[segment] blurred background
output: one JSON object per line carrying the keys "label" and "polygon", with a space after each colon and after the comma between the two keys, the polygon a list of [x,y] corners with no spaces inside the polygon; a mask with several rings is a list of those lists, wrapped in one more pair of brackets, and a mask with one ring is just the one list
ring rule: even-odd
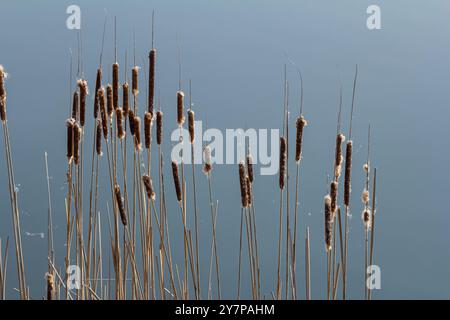
{"label": "blurred background", "polygon": [[[304,83],[304,114],[310,124],[305,130],[301,177],[299,239],[304,240],[306,226],[311,228],[312,298],[325,299],[326,277],[326,260],[323,236],[323,197],[327,191],[327,175],[332,171],[340,81],[343,86],[343,130],[347,136],[355,63],[359,68],[353,131],[354,149],[352,198],[349,243],[348,296],[353,299],[363,298],[364,244],[360,197],[363,188],[368,126],[372,125],[372,167],[378,167],[378,201],[374,262],[381,267],[381,289],[373,292],[374,299],[450,299],[447,275],[450,266],[448,188],[450,96],[447,91],[450,80],[449,1],[318,1],[205,1],[57,1],[43,0],[38,3],[1,0],[0,5],[0,62],[7,70],[8,115],[21,217],[26,272],[32,298],[39,299],[45,294],[45,273],[47,269],[47,195],[44,152],[48,152],[57,266],[63,270],[65,250],[66,142],[65,122],[70,107],[69,74],[71,49],[75,71],[78,31],[66,28],[66,8],[72,4],[80,6],[84,73],[92,92],[98,65],[105,12],[108,17],[103,60],[104,82],[108,79],[114,58],[113,20],[117,15],[117,38],[121,83],[127,50],[129,72],[133,64],[133,29],[136,35],[136,63],[144,68],[151,43],[151,15],[155,9],[155,46],[158,50],[156,79],[165,116],[165,155],[172,149],[169,134],[175,127],[178,80],[177,45],[181,47],[183,88],[192,79],[193,101],[197,119],[206,120],[209,128],[281,128],[283,95],[283,70],[286,63],[291,87],[291,129],[298,112],[299,82],[296,70],[288,60],[294,61],[302,71]],[[216,165],[213,170],[214,196],[219,202],[218,221],[218,241],[224,298],[235,298],[239,238],[240,202],[237,165]],[[267,298],[276,285],[279,194],[277,176],[256,176],[255,192],[263,291]],[[197,167],[200,216],[201,268],[209,268],[211,234],[206,179]],[[12,235],[5,160],[3,155],[0,159],[0,235],[3,242]],[[168,211],[173,229],[174,255],[182,256],[182,233],[169,170],[167,174]],[[381,30],[369,30],[366,25],[368,5],[377,4],[381,10]],[[10,250],[7,297],[17,298],[14,254]],[[100,197],[106,241],[106,202],[110,200],[106,169],[99,180],[104,192]],[[300,298],[304,297],[303,242],[298,252]],[[88,99],[87,136],[92,133],[93,94]],[[248,276],[243,276],[243,296],[250,297]],[[141,111],[145,106],[145,91],[143,86],[139,100]],[[90,159],[84,175],[89,178]],[[107,168],[104,156],[100,165]],[[111,251],[105,240],[105,251]],[[295,174],[292,170],[292,191]]]}

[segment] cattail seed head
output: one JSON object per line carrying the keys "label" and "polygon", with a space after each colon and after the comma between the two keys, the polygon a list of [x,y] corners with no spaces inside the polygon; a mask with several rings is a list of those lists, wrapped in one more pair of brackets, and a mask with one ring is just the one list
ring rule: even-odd
{"label": "cattail seed head", "polygon": [[123,101],[122,100],[124,116],[125,118],[128,114],[129,108],[129,86],[127,82],[124,82],[122,86],[122,95]]}
{"label": "cattail seed head", "polygon": [[338,179],[340,178],[341,174],[343,158],[342,153],[342,144],[345,140],[345,136],[342,134],[338,134],[336,138],[336,142],[335,161],[335,166],[334,170],[335,178]]}
{"label": "cattail seed head", "polygon": [[331,208],[331,212],[333,216],[333,221],[337,210],[337,204],[338,186],[338,182],[336,181],[332,181],[330,187]]}
{"label": "cattail seed head", "polygon": [[101,119],[102,126],[104,139],[108,141],[108,116],[106,108],[106,100],[104,88],[103,87],[98,90],[97,94],[100,107]]}
{"label": "cattail seed head", "polygon": [[53,300],[54,284],[54,276],[50,273],[46,273],[47,289],[47,300]]}
{"label": "cattail seed head", "polygon": [[115,111],[116,115],[116,124],[117,134],[119,139],[123,139],[125,137],[125,133],[123,123],[123,113],[122,108],[118,107]]}
{"label": "cattail seed head", "polygon": [[287,155],[286,144],[286,140],[284,137],[280,137],[280,144],[279,165],[279,187],[280,189],[284,189],[285,183],[286,165]]}
{"label": "cattail seed head", "polygon": [[247,170],[248,176],[251,183],[253,183],[254,178],[253,169],[253,158],[251,154],[248,154],[246,158]]}
{"label": "cattail seed head", "polygon": [[143,181],[146,191],[148,198],[155,201],[156,195],[154,191],[152,182],[151,178],[147,175],[145,175],[142,177]]}
{"label": "cattail seed head", "polygon": [[102,154],[102,127],[101,122],[102,121],[98,120],[96,122],[96,149],[97,155],[101,156]]}
{"label": "cattail seed head", "polygon": [[135,147],[136,151],[140,151],[142,150],[141,137],[141,121],[140,117],[136,116],[134,118],[134,134],[135,140],[134,138],[135,143]]}
{"label": "cattail seed head", "polygon": [[125,211],[124,201],[121,195],[121,193],[119,185],[116,184],[114,189],[115,193],[115,196],[118,208],[123,226],[127,226],[127,217]]}
{"label": "cattail seed head", "polygon": [[98,116],[99,106],[98,95],[97,93],[98,91],[101,87],[102,74],[102,70],[103,69],[99,68],[97,70],[96,80],[95,89],[94,94],[95,92],[94,103],[94,117],[96,120]]}
{"label": "cattail seed head", "polygon": [[128,114],[129,127],[131,135],[134,136],[135,129],[134,120],[134,113],[132,109],[129,109]]}
{"label": "cattail seed head", "polygon": [[156,54],[156,48],[155,50],[154,48],[150,50],[149,57],[149,67],[150,65],[149,72],[149,83],[148,112],[152,114],[153,116],[154,112],[154,94],[155,74]]}
{"label": "cattail seed head", "polygon": [[156,115],[156,126],[157,140],[157,144],[160,145],[161,145],[162,141],[162,136],[163,132],[162,129],[163,113],[160,111],[158,111]]}
{"label": "cattail seed head", "polygon": [[75,164],[79,164],[79,158],[80,160],[79,153],[79,148],[80,144],[81,136],[82,131],[79,125],[75,121],[73,128],[73,137],[74,141],[73,146],[73,155]]}
{"label": "cattail seed head", "polygon": [[331,199],[330,195],[326,195],[324,199],[325,209],[324,207],[325,219],[325,243],[326,251],[328,252],[331,250],[332,246],[332,234],[333,220],[331,210]]}
{"label": "cattail seed head", "polygon": [[73,119],[77,119],[78,118],[79,100],[79,95],[78,91],[76,91],[73,93],[72,108],[72,117]]}
{"label": "cattail seed head", "polygon": [[371,216],[371,210],[369,208],[365,208],[362,213],[362,218],[365,229],[367,231],[371,229],[371,225],[372,221]]}
{"label": "cattail seed head", "polygon": [[113,106],[113,92],[112,87],[109,83],[107,86],[107,112],[109,117],[111,118],[113,114],[114,109]]}
{"label": "cattail seed head", "polygon": [[240,184],[241,200],[241,204],[243,208],[247,208],[248,206],[248,198],[246,182],[245,169],[245,165],[244,161],[241,161],[239,164],[239,180]]}
{"label": "cattail seed head", "polygon": [[301,114],[297,119],[296,122],[296,145],[295,156],[295,160],[298,164],[301,160],[302,154],[302,149],[303,131],[305,126],[307,126],[307,122]]}
{"label": "cattail seed head", "polygon": [[88,88],[87,81],[82,79],[79,79],[77,83],[79,88],[80,94],[80,106],[79,104],[80,110],[80,114],[79,116],[80,124],[83,128],[85,124],[86,103],[86,97],[88,94]]}
{"label": "cattail seed head", "polygon": [[139,68],[138,66],[134,66],[132,69],[132,92],[134,96],[137,96],[139,94],[138,83],[138,78]]}
{"label": "cattail seed head", "polygon": [[361,199],[363,204],[367,206],[369,205],[369,191],[366,189],[364,189],[362,193],[362,195]]}
{"label": "cattail seed head", "polygon": [[351,183],[351,175],[352,155],[352,141],[348,141],[346,146],[346,150],[345,161],[346,161],[345,166],[345,172],[344,191],[344,204],[348,207],[350,203]]}
{"label": "cattail seed head", "polygon": [[0,65],[0,118],[2,122],[6,122],[6,94],[5,83],[5,79],[7,76],[2,65]]}
{"label": "cattail seed head", "polygon": [[248,206],[250,206],[251,208],[252,202],[252,181],[251,183],[250,179],[248,175],[245,177],[246,189],[247,200]]}
{"label": "cattail seed head", "polygon": [[178,202],[181,202],[182,198],[181,186],[180,182],[178,168],[178,164],[176,160],[172,161],[172,171],[175,189]]}
{"label": "cattail seed head", "polygon": [[112,90],[113,88],[113,107],[115,111],[118,107],[119,95],[119,64],[116,62],[115,62],[112,67],[112,71],[113,85]]}
{"label": "cattail seed head", "polygon": [[204,149],[204,164],[203,171],[206,175],[210,173],[212,169],[211,151],[210,147],[208,146],[207,145]]}
{"label": "cattail seed head", "polygon": [[145,112],[144,119],[144,131],[145,145],[146,149],[150,149],[151,145],[151,130],[153,121],[152,120],[152,114],[149,112]]}
{"label": "cattail seed head", "polygon": [[185,120],[184,113],[184,92],[180,90],[178,91],[177,92],[177,122],[179,126],[182,126]]}
{"label": "cattail seed head", "polygon": [[365,163],[363,166],[363,168],[364,172],[369,173],[370,169],[370,167],[368,163]]}
{"label": "cattail seed head", "polygon": [[195,120],[195,116],[194,111],[190,109],[189,111],[188,109],[188,132],[189,130],[190,143],[193,144],[195,139]]}
{"label": "cattail seed head", "polygon": [[66,120],[67,132],[67,154],[66,154],[69,164],[72,162],[73,156],[74,147],[73,145],[74,141],[73,134],[74,130],[73,129],[75,123],[75,119],[71,118],[70,118]]}

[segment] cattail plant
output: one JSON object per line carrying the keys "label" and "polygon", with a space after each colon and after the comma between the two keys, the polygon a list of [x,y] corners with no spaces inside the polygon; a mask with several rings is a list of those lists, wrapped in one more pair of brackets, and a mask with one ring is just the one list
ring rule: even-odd
{"label": "cattail plant", "polygon": [[139,116],[135,116],[134,119],[134,135],[135,147],[136,151],[140,151],[142,149],[141,138],[141,120]]}
{"label": "cattail plant", "polygon": [[246,182],[245,177],[246,177],[245,170],[245,165],[244,161],[241,161],[239,164],[239,179],[240,185],[241,201],[241,205],[243,208],[247,208],[248,206],[248,198]]}
{"label": "cattail plant", "polygon": [[74,139],[73,146],[73,155],[75,164],[79,164],[80,156],[79,152],[81,137],[81,133],[82,131],[79,125],[75,121],[73,128],[73,141]]}
{"label": "cattail plant", "polygon": [[47,300],[53,300],[54,290],[54,276],[50,273],[46,273],[47,289]]}
{"label": "cattail plant", "polygon": [[128,113],[129,125],[130,132],[133,137],[135,134],[135,125],[134,121],[135,117],[134,113],[132,109],[129,109]]}
{"label": "cattail plant", "polygon": [[69,164],[71,163],[73,159],[74,145],[74,134],[73,136],[74,131],[74,127],[75,121],[73,118],[70,118],[66,120],[67,132],[67,159]]}
{"label": "cattail plant", "polygon": [[108,140],[108,115],[106,107],[106,100],[104,88],[102,87],[97,92],[100,109],[101,116],[101,120],[103,135],[105,140]]}
{"label": "cattail plant", "polygon": [[146,149],[150,149],[151,145],[151,129],[153,121],[152,120],[152,114],[149,112],[145,112],[144,119],[144,129],[145,147]]}
{"label": "cattail plant", "polygon": [[107,99],[107,113],[110,119],[111,117],[112,119],[113,111],[114,111],[113,104],[113,90],[111,85],[109,84],[108,84],[106,89]]}
{"label": "cattail plant", "polygon": [[252,184],[254,180],[253,165],[253,158],[251,154],[248,154],[246,157],[247,172],[249,179],[249,180]]}
{"label": "cattail plant", "polygon": [[121,194],[121,191],[119,185],[116,184],[114,188],[115,197],[117,204],[118,209],[123,226],[127,226],[127,217],[125,211],[124,200]]}
{"label": "cattail plant", "polygon": [[184,111],[184,92],[180,90],[178,91],[177,92],[177,122],[178,126],[182,126],[185,120]]}
{"label": "cattail plant", "polygon": [[80,94],[80,106],[79,104],[80,110],[79,119],[81,127],[84,127],[85,123],[86,103],[86,98],[88,94],[88,88],[87,81],[82,79],[79,79],[77,83],[79,88]]}
{"label": "cattail plant", "polygon": [[116,123],[117,135],[119,139],[123,139],[125,136],[125,132],[123,124],[123,112],[122,108],[119,107],[115,109],[116,117]]}
{"label": "cattail plant", "polygon": [[160,145],[161,145],[162,141],[163,130],[162,129],[163,113],[160,111],[158,111],[156,115],[156,132],[157,144]]}
{"label": "cattail plant", "polygon": [[327,253],[331,251],[332,245],[332,230],[333,220],[331,208],[331,199],[330,195],[326,195],[324,199],[324,204],[325,204],[324,208],[325,226],[325,248]]}
{"label": "cattail plant", "polygon": [[195,132],[194,128],[195,124],[195,114],[193,110],[189,108],[188,113],[188,128],[190,140],[190,143],[193,144],[195,139]]}
{"label": "cattail plant", "polygon": [[182,194],[180,180],[179,175],[178,164],[176,160],[173,160],[172,163],[172,171],[174,183],[176,194],[177,199],[180,204],[182,199]]}
{"label": "cattail plant", "polygon": [[122,86],[122,101],[123,107],[122,105],[124,116],[124,117],[128,116],[129,108],[129,86],[128,82],[124,82]]}
{"label": "cattail plant", "polygon": [[338,133],[336,137],[335,162],[334,171],[335,179],[337,180],[339,179],[341,175],[343,159],[342,150],[342,144],[345,140],[345,136],[343,134],[339,133]]}
{"label": "cattail plant", "polygon": [[102,74],[102,70],[100,66],[97,70],[96,79],[95,89],[94,94],[95,92],[94,101],[94,117],[96,120],[98,116],[99,106],[99,101],[97,91],[101,88]]}
{"label": "cattail plant", "polygon": [[2,65],[0,65],[0,118],[2,122],[5,122],[6,120],[6,95],[5,82],[6,74]]}
{"label": "cattail plant", "polygon": [[97,120],[96,125],[96,149],[97,155],[101,156],[102,154],[102,124],[100,120]]}
{"label": "cattail plant", "polygon": [[282,191],[284,189],[285,185],[286,168],[287,160],[286,139],[287,138],[281,137],[280,140],[280,145],[279,166],[279,187]]}
{"label": "cattail plant", "polygon": [[132,92],[135,97],[139,94],[138,83],[138,78],[139,68],[138,66],[134,66],[132,69]]}
{"label": "cattail plant", "polygon": [[112,83],[113,103],[113,107],[115,111],[118,107],[119,95],[119,65],[116,61],[112,66],[112,78],[113,85]]}
{"label": "cattail plant", "polygon": [[154,201],[156,199],[156,195],[153,188],[153,184],[151,179],[148,175],[144,175],[142,178],[144,185],[148,198]]}
{"label": "cattail plant", "polygon": [[347,208],[350,204],[351,182],[351,177],[352,155],[352,151],[353,143],[350,139],[346,144],[345,163],[345,167],[344,188],[344,204]]}
{"label": "cattail plant", "polygon": [[301,160],[302,152],[302,147],[303,135],[304,127],[307,126],[307,122],[304,118],[302,114],[297,118],[296,123],[296,143],[295,156],[295,160],[298,164]]}
{"label": "cattail plant", "polygon": [[211,154],[211,150],[209,146],[206,146],[204,149],[204,161],[203,172],[207,175],[211,172],[212,168]]}
{"label": "cattail plant", "polygon": [[72,108],[72,118],[76,120],[78,118],[79,106],[79,95],[78,91],[76,91],[73,93]]}

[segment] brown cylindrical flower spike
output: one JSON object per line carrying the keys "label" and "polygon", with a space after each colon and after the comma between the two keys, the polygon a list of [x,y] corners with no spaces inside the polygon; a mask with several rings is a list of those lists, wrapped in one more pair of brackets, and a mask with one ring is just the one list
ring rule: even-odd
{"label": "brown cylindrical flower spike", "polygon": [[344,204],[348,207],[350,203],[351,183],[351,176],[352,156],[352,141],[348,141],[346,146],[345,165],[345,170],[344,191]]}
{"label": "brown cylindrical flower spike", "polygon": [[113,87],[112,86],[113,92],[113,107],[115,111],[118,107],[119,95],[119,64],[116,62],[115,62],[112,67]]}
{"label": "brown cylindrical flower spike", "polygon": [[102,121],[98,120],[96,122],[96,149],[97,155],[101,156],[102,154],[102,127],[101,122]]}
{"label": "brown cylindrical flower spike", "polygon": [[79,107],[80,107],[79,113],[80,111],[79,118],[81,127],[84,127],[85,123],[86,103],[86,98],[88,94],[88,90],[87,81],[82,79],[80,79],[79,81],[78,79],[78,83],[80,94],[80,103]]}
{"label": "brown cylindrical flower spike", "polygon": [[239,178],[240,186],[241,200],[241,204],[243,208],[247,208],[248,206],[248,199],[246,182],[245,169],[245,165],[244,161],[241,161],[239,164]]}
{"label": "brown cylindrical flower spike", "polygon": [[304,128],[307,124],[307,122],[301,114],[297,119],[296,122],[296,145],[295,156],[295,160],[298,164],[301,160],[302,154],[302,148],[303,132]]}
{"label": "brown cylindrical flower spike", "polygon": [[208,146],[207,145],[204,149],[204,166],[203,171],[205,174],[209,174],[211,172],[212,168],[211,151],[210,147]]}
{"label": "brown cylindrical flower spike", "polygon": [[73,153],[74,149],[73,145],[74,141],[73,134],[73,129],[75,122],[76,121],[72,118],[70,118],[66,120],[67,132],[67,153],[66,155],[69,163],[71,163],[73,158]]}
{"label": "brown cylindrical flower spike", "polygon": [[123,102],[122,100],[123,105],[123,109],[124,117],[126,117],[128,116],[129,108],[129,86],[127,82],[124,82],[122,86],[122,94]]}
{"label": "brown cylindrical flower spike", "polygon": [[332,234],[333,222],[331,210],[331,198],[328,194],[324,199],[325,206],[324,210],[325,222],[325,243],[326,251],[328,252],[331,250],[332,246]]}
{"label": "brown cylindrical flower spike", "polygon": [[338,182],[336,181],[332,181],[330,187],[331,208],[331,212],[333,215],[333,221],[337,210],[337,204],[338,186]]}
{"label": "brown cylindrical flower spike", "polygon": [[177,92],[177,124],[180,126],[182,126],[185,120],[184,113],[184,92],[180,90],[178,91]]}
{"label": "brown cylindrical flower spike", "polygon": [[280,189],[284,189],[285,183],[286,165],[287,155],[286,144],[286,140],[284,137],[280,137],[280,145],[279,164],[279,187]]}
{"label": "brown cylindrical flower spike", "polygon": [[194,144],[195,136],[195,116],[194,111],[190,109],[189,111],[188,109],[188,128],[190,140],[191,145],[193,142]]}
{"label": "brown cylindrical flower spike", "polygon": [[156,54],[156,48],[155,50],[154,48],[150,50],[149,59],[149,66],[150,64],[149,73],[149,83],[148,112],[152,114],[153,117],[154,111],[154,95],[155,75]]}
{"label": "brown cylindrical flower spike", "polygon": [[160,145],[161,145],[162,141],[162,136],[163,132],[162,129],[163,113],[160,111],[158,111],[156,115],[156,126],[157,144]]}
{"label": "brown cylindrical flower spike", "polygon": [[6,74],[2,65],[0,65],[0,118],[2,122],[5,122],[6,120],[6,95],[5,82]]}
{"label": "brown cylindrical flower spike", "polygon": [[252,204],[252,184],[248,175],[245,178],[246,188],[247,200],[248,206],[251,206]]}
{"label": "brown cylindrical flower spike", "polygon": [[180,181],[178,169],[178,164],[176,160],[172,161],[172,171],[175,189],[178,202],[181,202],[182,198],[182,194]]}
{"label": "brown cylindrical flower spike", "polygon": [[247,170],[248,176],[251,183],[253,183],[254,178],[253,169],[253,158],[251,154],[248,154],[246,158]]}
{"label": "brown cylindrical flower spike", "polygon": [[134,118],[134,113],[132,109],[129,109],[128,113],[129,127],[131,135],[134,136],[135,131]]}
{"label": "brown cylindrical flower spike", "polygon": [[342,151],[342,144],[345,140],[345,136],[342,134],[338,134],[336,138],[336,144],[335,159],[335,163],[334,174],[336,179],[339,179],[341,175],[342,165],[343,160]]}
{"label": "brown cylindrical flower spike", "polygon": [[134,118],[134,134],[135,140],[134,138],[135,143],[135,147],[136,151],[138,151],[142,150],[141,137],[141,121],[140,117],[136,116]]}
{"label": "brown cylindrical flower spike", "polygon": [[98,99],[100,107],[101,119],[102,127],[103,131],[103,135],[106,141],[107,139],[108,141],[108,116],[106,108],[106,99],[105,95],[104,88],[100,88],[97,93],[98,95]]}
{"label": "brown cylindrical flower spike", "polygon": [[72,118],[76,120],[78,118],[79,100],[79,96],[78,91],[76,91],[73,93],[72,108]]}
{"label": "brown cylindrical flower spike", "polygon": [[123,226],[126,226],[127,224],[127,217],[125,212],[125,208],[123,198],[122,198],[120,189],[119,185],[116,184],[114,190],[115,192],[115,196],[120,216]]}
{"label": "brown cylindrical flower spike", "polygon": [[145,112],[144,119],[144,131],[145,147],[146,149],[150,149],[151,145],[151,136],[152,118],[152,114],[149,112]]}
{"label": "brown cylindrical flower spike", "polygon": [[79,149],[81,137],[81,129],[79,125],[75,121],[73,128],[73,137],[74,141],[73,148],[73,155],[75,164],[79,164]]}
{"label": "brown cylindrical flower spike", "polygon": [[95,92],[94,103],[94,117],[96,120],[98,116],[99,106],[98,96],[97,93],[98,91],[101,87],[102,74],[102,70],[103,69],[99,68],[97,70],[96,80],[95,89],[94,94]]}
{"label": "brown cylindrical flower spike", "polygon": [[109,83],[107,86],[107,112],[109,117],[112,118],[113,112],[114,111],[113,104],[113,92],[112,87]]}
{"label": "brown cylindrical flower spike", "polygon": [[151,178],[147,175],[145,175],[142,177],[143,181],[146,191],[148,198],[152,200],[155,200],[156,196],[154,191],[152,182]]}
{"label": "brown cylindrical flower spike", "polygon": [[119,107],[115,110],[116,114],[116,121],[117,135],[119,139],[123,139],[125,137],[125,133],[123,123],[123,113],[122,108]]}
{"label": "brown cylindrical flower spike", "polygon": [[138,66],[134,66],[132,69],[132,92],[134,96],[137,96],[139,92],[138,85],[138,78],[139,68]]}

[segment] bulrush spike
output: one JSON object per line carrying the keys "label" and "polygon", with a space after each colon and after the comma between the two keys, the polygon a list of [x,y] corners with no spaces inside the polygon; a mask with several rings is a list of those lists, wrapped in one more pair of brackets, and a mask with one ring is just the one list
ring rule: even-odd
{"label": "bulrush spike", "polygon": [[144,131],[145,147],[146,149],[150,149],[151,145],[151,130],[153,121],[152,120],[152,114],[149,112],[145,112],[144,119]]}
{"label": "bulrush spike", "polygon": [[286,166],[287,155],[286,144],[286,140],[284,137],[280,137],[280,145],[279,166],[279,187],[280,189],[284,189],[285,184]]}
{"label": "bulrush spike", "polygon": [[178,164],[176,160],[173,160],[172,163],[172,171],[175,189],[178,202],[181,202],[182,198],[182,195],[180,181],[178,169]]}
{"label": "bulrush spike", "polygon": [[79,88],[80,94],[80,101],[79,108],[80,106],[79,115],[79,119],[81,127],[84,127],[85,123],[86,103],[86,97],[88,94],[88,88],[87,81],[82,79],[79,79],[77,83]]}
{"label": "bulrush spike", "polygon": [[8,74],[6,74],[2,65],[0,65],[0,118],[2,122],[6,122],[6,98],[5,79],[7,75]]}
{"label": "bulrush spike", "polygon": [[369,231],[371,228],[371,211],[368,207],[364,209],[362,213],[362,218],[364,226],[366,231]]}
{"label": "bulrush spike", "polygon": [[182,126],[185,120],[184,111],[184,92],[180,90],[178,91],[177,92],[177,124],[180,126]]}
{"label": "bulrush spike", "polygon": [[116,115],[116,121],[117,135],[119,139],[123,139],[125,137],[125,133],[123,123],[123,113],[122,108],[118,107],[115,111]]}
{"label": "bulrush spike", "polygon": [[106,89],[107,97],[107,113],[110,118],[112,117],[114,109],[113,106],[113,93],[112,86],[109,84],[108,84]]}
{"label": "bulrush spike", "polygon": [[153,117],[154,111],[154,94],[155,74],[156,54],[156,49],[152,48],[150,51],[149,56],[149,66],[150,64],[149,71],[149,83],[148,112],[152,114]]}
{"label": "bulrush spike", "polygon": [[332,248],[332,238],[333,220],[331,210],[331,199],[330,195],[326,195],[324,199],[324,203],[325,205],[324,209],[325,217],[325,242],[326,252],[329,252]]}
{"label": "bulrush spike", "polygon": [[95,88],[94,107],[94,117],[96,120],[98,116],[99,106],[98,95],[96,94],[101,87],[102,75],[102,69],[98,67],[97,71]]}
{"label": "bulrush spike", "polygon": [[250,182],[253,183],[254,178],[253,167],[253,158],[251,154],[248,154],[246,158],[247,171]]}
{"label": "bulrush spike", "polygon": [[146,191],[148,198],[155,201],[156,195],[153,188],[153,184],[151,179],[148,175],[144,175],[142,178]]}
{"label": "bulrush spike", "polygon": [[128,116],[129,108],[129,86],[128,82],[124,82],[122,86],[122,95],[123,101],[122,100],[123,107],[122,105],[123,109],[124,117],[126,117]]}
{"label": "bulrush spike", "polygon": [[348,141],[346,147],[345,166],[345,170],[344,191],[344,205],[348,207],[350,203],[351,183],[351,176],[352,156],[352,145],[353,145],[352,141]]}
{"label": "bulrush spike", "polygon": [[103,132],[103,137],[104,135],[105,140],[108,140],[108,116],[106,108],[106,101],[105,92],[103,87],[101,87],[97,92],[99,104],[100,106],[101,120]]}
{"label": "bulrush spike", "polygon": [[77,119],[78,118],[79,100],[79,96],[78,91],[76,91],[73,93],[72,108],[72,117],[73,119]]}
{"label": "bulrush spike", "polygon": [[195,114],[193,110],[189,109],[188,112],[188,128],[190,140],[190,143],[193,144],[195,139]]}
{"label": "bulrush spike", "polygon": [[135,140],[134,138],[135,143],[135,147],[136,151],[140,151],[142,150],[141,137],[141,120],[139,116],[135,116],[134,119],[134,134]]}
{"label": "bulrush spike", "polygon": [[74,149],[73,144],[74,140],[73,135],[73,129],[75,122],[76,121],[72,118],[70,118],[66,120],[67,132],[67,157],[69,164],[72,162],[73,158],[73,153]]}
{"label": "bulrush spike", "polygon": [[157,140],[157,144],[160,145],[161,145],[162,141],[162,136],[163,132],[162,128],[163,114],[161,111],[158,111],[156,115],[156,126]]}
{"label": "bulrush spike", "polygon": [[330,187],[331,208],[331,212],[333,216],[333,221],[336,214],[337,208],[337,204],[338,186],[338,182],[336,181],[332,181]]}
{"label": "bulrush spike", "polygon": [[335,179],[337,180],[339,179],[341,175],[343,158],[342,151],[342,144],[345,140],[345,136],[344,135],[339,133],[336,137],[336,142],[335,161],[335,166],[334,171]]}
{"label": "bulrush spike", "polygon": [[127,226],[127,217],[125,211],[124,203],[121,193],[119,185],[116,184],[114,189],[115,193],[115,196],[118,208],[123,226]]}
{"label": "bulrush spike", "polygon": [[252,204],[252,182],[251,182],[249,177],[248,174],[245,178],[246,187],[246,191],[247,201],[248,206],[251,206]]}
{"label": "bulrush spike", "polygon": [[73,148],[73,155],[75,164],[78,164],[79,162],[80,157],[79,156],[79,146],[81,138],[81,129],[79,125],[75,121],[73,128],[73,137],[74,141]]}
{"label": "bulrush spike", "polygon": [[100,120],[97,120],[96,123],[96,149],[97,155],[101,156],[102,154],[102,125]]}
{"label": "bulrush spike", "polygon": [[209,146],[206,146],[204,149],[204,164],[203,171],[205,174],[209,174],[211,172],[212,168],[211,154],[211,150]]}
{"label": "bulrush spike", "polygon": [[139,94],[138,83],[138,78],[139,68],[138,66],[134,66],[132,69],[132,92],[134,96],[137,96]]}
{"label": "bulrush spike", "polygon": [[133,137],[135,132],[134,117],[134,113],[132,109],[129,109],[128,113],[129,125],[130,132]]}
{"label": "bulrush spike", "polygon": [[112,72],[113,82],[112,86],[113,94],[113,107],[115,111],[118,107],[119,99],[119,64],[116,62],[115,62],[112,67]]}
{"label": "bulrush spike", "polygon": [[305,126],[307,126],[307,122],[301,114],[297,119],[296,122],[296,145],[295,156],[295,160],[298,164],[301,160],[302,154],[302,149],[303,131]]}
{"label": "bulrush spike", "polygon": [[241,200],[241,204],[243,208],[247,208],[248,206],[248,199],[246,182],[245,169],[245,165],[244,161],[241,161],[239,164],[239,180],[240,184]]}
{"label": "bulrush spike", "polygon": [[47,287],[47,300],[53,300],[54,286],[54,276],[50,273],[46,273]]}

